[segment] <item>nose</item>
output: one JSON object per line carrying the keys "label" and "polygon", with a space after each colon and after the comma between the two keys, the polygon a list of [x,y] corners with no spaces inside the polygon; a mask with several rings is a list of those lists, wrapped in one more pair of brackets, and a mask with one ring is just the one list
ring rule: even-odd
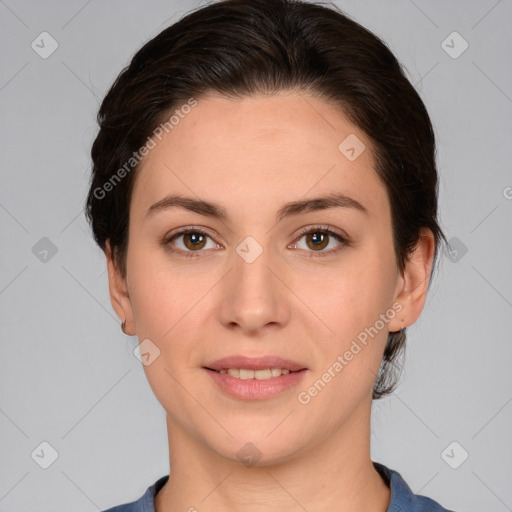
{"label": "nose", "polygon": [[222,283],[222,294],[219,315],[220,320],[224,327],[231,329],[237,329],[253,336],[262,330],[282,328],[289,321],[290,313],[289,309],[291,292],[287,287],[283,261],[279,261],[275,254],[258,244],[255,240],[248,237],[245,243],[240,244],[233,256],[233,267]]}

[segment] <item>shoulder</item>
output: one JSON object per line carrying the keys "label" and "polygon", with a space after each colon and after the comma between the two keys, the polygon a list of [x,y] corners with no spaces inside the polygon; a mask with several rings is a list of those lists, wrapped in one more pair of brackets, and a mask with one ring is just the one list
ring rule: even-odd
{"label": "shoulder", "polygon": [[157,480],[155,483],[148,487],[144,494],[137,500],[112,507],[101,512],[155,512],[154,503],[154,497],[167,481],[170,475],[166,475]]}
{"label": "shoulder", "polygon": [[432,499],[422,495],[414,494],[410,488],[402,477],[399,472],[388,468],[380,463],[373,462],[375,468],[384,478],[387,481],[391,491],[391,497],[387,512],[397,512],[401,511],[414,512],[455,512],[445,508]]}

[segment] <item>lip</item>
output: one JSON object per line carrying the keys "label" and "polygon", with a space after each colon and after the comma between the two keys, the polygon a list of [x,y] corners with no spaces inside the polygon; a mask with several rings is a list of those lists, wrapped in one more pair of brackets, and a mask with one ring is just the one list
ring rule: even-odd
{"label": "lip", "polygon": [[[254,357],[238,356],[230,356],[205,364],[204,369],[220,390],[232,397],[244,400],[265,400],[276,396],[295,386],[301,381],[308,370],[304,365],[294,361],[275,356]],[[227,373],[221,374],[218,370],[231,368],[258,370],[277,368],[288,369],[290,373],[263,380],[251,379],[246,380],[233,377]]]}
{"label": "lip", "polygon": [[297,385],[302,379],[308,370],[303,369],[267,379],[266,380],[250,379],[245,380],[233,377],[228,374],[222,374],[216,371],[205,368],[206,372],[219,388],[222,391],[232,397],[243,400],[266,400],[272,398]]}
{"label": "lip", "polygon": [[226,369],[233,368],[259,370],[276,368],[285,369],[295,372],[300,370],[307,369],[306,366],[294,361],[275,356],[251,357],[236,355],[222,358],[204,365],[205,368],[218,371],[222,369]]}

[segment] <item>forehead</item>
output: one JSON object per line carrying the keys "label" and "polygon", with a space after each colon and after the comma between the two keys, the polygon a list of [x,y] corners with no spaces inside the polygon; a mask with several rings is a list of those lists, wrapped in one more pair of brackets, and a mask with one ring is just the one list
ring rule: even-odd
{"label": "forehead", "polygon": [[259,95],[234,99],[212,94],[198,98],[196,106],[174,115],[172,129],[165,133],[145,158],[136,178],[132,199],[132,210],[137,217],[142,218],[150,206],[170,193],[194,196],[226,205],[228,211],[232,208],[239,215],[253,215],[267,205],[280,204],[289,200],[340,192],[363,202],[370,212],[377,212],[387,207],[386,192],[374,169],[373,152],[369,138],[331,104],[302,92],[290,91],[273,95]]}

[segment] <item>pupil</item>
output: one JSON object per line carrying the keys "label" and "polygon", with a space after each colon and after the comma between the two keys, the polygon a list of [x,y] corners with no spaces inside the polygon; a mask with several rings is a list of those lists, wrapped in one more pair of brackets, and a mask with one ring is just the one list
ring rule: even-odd
{"label": "pupil", "polygon": [[318,237],[319,234],[320,238],[323,238],[324,236],[323,234],[315,233],[311,236],[313,236],[313,242],[316,245],[320,243],[324,240],[320,239],[317,241],[314,240],[314,239]]}

